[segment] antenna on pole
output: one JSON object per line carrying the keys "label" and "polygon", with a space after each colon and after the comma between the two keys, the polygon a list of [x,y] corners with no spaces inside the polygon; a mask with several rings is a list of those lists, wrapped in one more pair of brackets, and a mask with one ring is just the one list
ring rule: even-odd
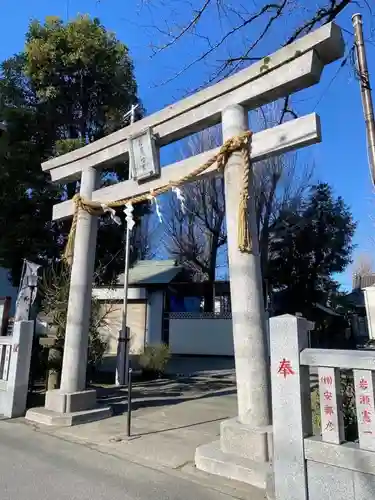
{"label": "antenna on pole", "polygon": [[129,118],[130,118],[130,124],[134,123],[135,119],[135,111],[139,106],[139,104],[134,105],[134,103],[129,110],[123,115],[123,119],[124,121]]}

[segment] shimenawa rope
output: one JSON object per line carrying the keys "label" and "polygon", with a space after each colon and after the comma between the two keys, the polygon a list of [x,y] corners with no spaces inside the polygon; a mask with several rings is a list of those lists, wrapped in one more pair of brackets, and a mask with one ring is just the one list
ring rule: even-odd
{"label": "shimenawa rope", "polygon": [[[238,246],[241,252],[246,253],[250,253],[252,249],[252,244],[250,232],[248,224],[248,209],[250,177],[252,173],[250,154],[252,131],[246,131],[241,134],[227,140],[222,146],[217,154],[212,157],[205,163],[189,174],[176,181],[171,182],[161,187],[141,195],[105,203],[105,207],[114,208],[124,206],[128,203],[135,204],[148,200],[150,196],[154,197],[167,192],[174,187],[179,187],[184,184],[192,181],[215,163],[219,172],[223,172],[229,158],[233,152],[241,151],[243,159],[243,187],[240,198],[238,220]],[[74,211],[72,223],[63,257],[65,261],[71,265],[73,256],[75,236],[77,228],[78,217],[81,209],[92,215],[99,216],[104,213],[102,203],[83,198],[80,194],[76,194],[72,200],[74,204]]]}

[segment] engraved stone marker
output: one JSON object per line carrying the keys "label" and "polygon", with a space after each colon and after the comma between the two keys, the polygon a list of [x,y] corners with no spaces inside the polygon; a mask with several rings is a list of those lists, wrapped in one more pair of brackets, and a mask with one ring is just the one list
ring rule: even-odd
{"label": "engraved stone marker", "polygon": [[322,439],[327,442],[338,444],[342,443],[344,440],[344,426],[342,410],[342,400],[340,382],[340,370],[336,368],[319,367],[318,370],[320,402]]}
{"label": "engraved stone marker", "polygon": [[131,170],[133,179],[140,181],[155,177],[160,175],[160,164],[157,149],[155,145],[155,140],[150,129],[147,130],[129,140],[130,146],[130,152]]}
{"label": "engraved stone marker", "polygon": [[358,423],[358,431],[360,448],[371,451],[375,451],[375,428],[374,423],[375,419],[374,410],[374,372],[367,370],[353,370],[354,376],[355,387],[356,407]]}

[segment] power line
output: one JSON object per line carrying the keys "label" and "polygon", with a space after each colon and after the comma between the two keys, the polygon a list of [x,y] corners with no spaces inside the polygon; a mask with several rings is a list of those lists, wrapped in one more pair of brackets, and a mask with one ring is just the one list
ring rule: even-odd
{"label": "power line", "polygon": [[[319,98],[313,110],[315,111],[330,89],[332,85],[345,65],[346,65],[350,57],[351,65],[354,69],[355,78],[359,79],[360,78],[356,70],[354,60],[354,43],[347,52],[347,53],[336,72]],[[350,35],[354,38],[354,33],[347,29],[340,27],[342,31],[343,31]],[[375,41],[368,39],[363,39],[368,43],[374,47],[375,47]],[[304,102],[309,101],[314,98],[312,97],[305,99],[301,99],[295,102]]]}
{"label": "power line", "polygon": [[341,71],[347,63],[354,46],[352,46],[344,58],[341,62],[339,67],[324,90],[322,93],[312,111],[316,111],[317,108],[324,98],[330,89],[332,85],[336,79],[339,75]]}
{"label": "power line", "polygon": [[[353,32],[344,28],[341,27],[342,31],[343,31],[350,35],[354,38],[354,36],[355,36]],[[375,41],[372,41],[374,40],[364,38],[365,42],[370,44],[371,45],[375,47]]]}
{"label": "power line", "polygon": [[[339,67],[319,99],[314,108],[314,112],[323,99],[340,73],[343,68],[347,63],[350,57],[351,64],[354,69],[355,77],[359,80],[360,76],[356,70],[354,60],[354,43],[348,51],[346,55],[342,61]],[[341,27],[342,31],[343,31],[350,35],[354,38],[355,36],[353,32],[347,29]],[[375,42],[369,39],[365,39],[365,41],[375,47]]]}

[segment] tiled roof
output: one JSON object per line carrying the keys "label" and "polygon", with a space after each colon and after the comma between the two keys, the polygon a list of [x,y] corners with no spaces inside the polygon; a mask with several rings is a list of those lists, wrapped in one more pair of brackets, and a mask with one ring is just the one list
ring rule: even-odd
{"label": "tiled roof", "polygon": [[[158,261],[154,260],[138,261],[129,271],[129,285],[133,285],[137,284],[141,285],[160,284],[166,284],[171,282],[184,268],[176,264],[174,260],[164,260]],[[124,280],[124,274],[119,274],[117,281],[119,285],[123,284]]]}

